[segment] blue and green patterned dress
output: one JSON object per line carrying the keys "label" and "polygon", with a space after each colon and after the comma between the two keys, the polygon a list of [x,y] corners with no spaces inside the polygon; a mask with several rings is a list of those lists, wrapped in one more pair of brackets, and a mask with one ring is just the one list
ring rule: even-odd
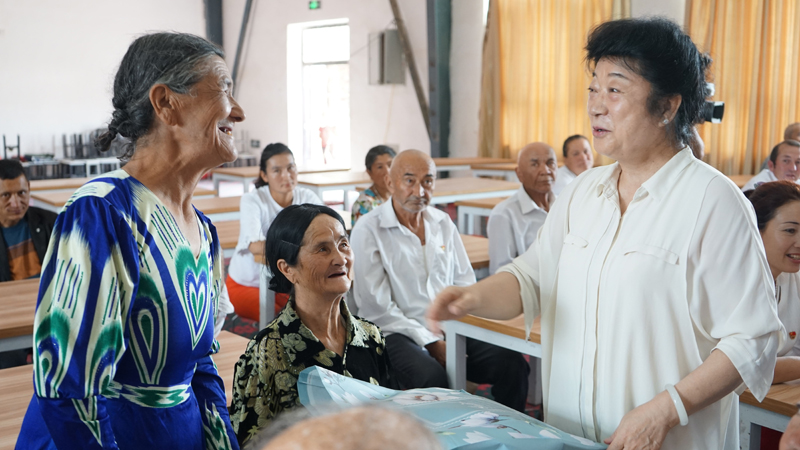
{"label": "blue and green patterned dress", "polygon": [[223,385],[211,357],[220,348],[214,337],[214,320],[222,278],[221,250],[214,225],[198,211],[199,230],[203,244],[197,258],[169,212],[153,193],[121,169],[89,182],[76,192],[59,215],[44,262],[34,326],[34,395],[25,418],[16,448],[101,449],[230,449],[238,446],[229,421]]}

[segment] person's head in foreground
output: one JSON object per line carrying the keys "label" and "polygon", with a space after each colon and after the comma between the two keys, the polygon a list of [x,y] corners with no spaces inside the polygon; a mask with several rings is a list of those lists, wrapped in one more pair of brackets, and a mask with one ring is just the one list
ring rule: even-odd
{"label": "person's head in foreground", "polygon": [[784,132],[784,140],[789,140],[800,141],[800,122],[796,122],[791,124],[787,126]]}
{"label": "person's head in foreground", "polygon": [[28,210],[30,198],[30,184],[25,174],[21,163],[16,160],[6,159],[0,161],[0,227],[9,228],[18,224],[25,216]]}
{"label": "person's head in foreground", "polygon": [[572,135],[565,140],[562,147],[562,152],[564,165],[575,175],[579,175],[585,171],[593,167],[594,162],[592,149],[587,137],[580,135]]}
{"label": "person's head in foreground", "polygon": [[292,293],[299,308],[304,308],[317,303],[305,304],[309,301],[324,300],[331,302],[338,300],[349,290],[352,278],[353,255],[341,216],[327,206],[304,204],[289,206],[279,213],[267,232],[265,252],[269,266],[274,274],[270,282],[270,289],[279,293]]}
{"label": "person's head in foreground", "polygon": [[516,173],[518,178],[527,194],[541,207],[549,209],[549,199],[552,193],[552,187],[555,182],[557,174],[557,164],[555,152],[548,144],[540,142],[534,142],[523,147],[518,154]]}
{"label": "person's head in foreground", "polygon": [[266,146],[262,152],[259,167],[259,176],[254,183],[257,189],[267,185],[273,196],[291,194],[297,184],[297,169],[292,151],[285,145],[281,143],[271,143]]}
{"label": "person's head in foreground", "polygon": [[433,195],[436,177],[436,166],[429,155],[418,150],[406,150],[399,153],[393,160],[388,179],[388,187],[391,194],[394,209],[398,212],[402,211],[408,214],[414,214],[421,213],[430,203]]}
{"label": "person's head in foreground", "polygon": [[786,140],[776,145],[771,151],[768,163],[768,167],[779,180],[797,181],[800,176],[800,142],[792,140]]}
{"label": "person's head in foreground", "polygon": [[180,148],[182,152],[178,160],[172,161],[175,167],[213,167],[235,160],[237,155],[233,133],[234,123],[244,120],[244,112],[232,96],[232,79],[221,49],[197,36],[179,33],[156,33],[143,36],[135,40],[127,50],[115,78],[112,103],[115,108],[107,132],[97,139],[96,144],[101,151],[107,150],[117,134],[129,139],[132,143],[124,157],[135,159],[135,150],[141,147],[165,145]]}
{"label": "person's head in foreground", "polygon": [[655,158],[669,158],[692,140],[694,123],[699,123],[701,110],[706,96],[705,74],[711,59],[700,53],[690,38],[673,23],[664,19],[656,18],[643,20],[628,19],[603,23],[592,31],[587,44],[587,59],[592,70],[592,81],[589,88],[588,108],[594,137],[594,147],[599,153],[612,158],[623,164],[640,164]]}
{"label": "person's head in foreground", "polygon": [[800,270],[800,185],[790,181],[783,180],[761,184],[753,190],[745,193],[755,209],[758,227],[763,241],[766,255],[774,279],[784,272],[795,273]]}
{"label": "person's head in foreground", "polygon": [[441,445],[433,433],[412,417],[402,412],[376,407],[363,406],[313,417],[305,409],[293,411],[280,417],[261,433],[246,449],[251,450],[441,450]]}
{"label": "person's head in foreground", "polygon": [[373,183],[373,187],[377,190],[376,194],[386,197],[384,194],[388,194],[387,180],[386,179],[389,172],[396,153],[392,148],[384,145],[378,145],[369,150],[365,158],[365,162],[366,170]]}

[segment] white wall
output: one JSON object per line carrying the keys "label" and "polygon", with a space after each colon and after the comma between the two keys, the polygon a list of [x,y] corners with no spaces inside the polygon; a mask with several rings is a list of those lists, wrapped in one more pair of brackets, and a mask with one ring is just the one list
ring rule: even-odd
{"label": "white wall", "polygon": [[[309,10],[306,1],[262,0],[256,2],[251,14],[250,27],[236,95],[248,118],[238,128],[246,132],[248,139],[260,139],[262,148],[268,142],[288,142],[287,97],[287,24],[344,18],[349,18],[351,41],[350,77],[351,141],[351,168],[362,171],[365,154],[375,144],[396,144],[402,149],[415,148],[429,152],[430,146],[410,76],[407,72],[406,85],[368,85],[368,34],[382,30],[392,22],[393,17],[388,0],[324,0],[320,10]],[[407,27],[415,57],[427,95],[427,51],[426,12],[424,0],[398,0]],[[224,44],[229,64],[233,65],[245,0],[226,0],[223,4]],[[252,153],[258,153],[261,149],[247,149]]]}
{"label": "white wall", "polygon": [[484,0],[453,0],[452,5],[450,72],[451,90],[451,116],[449,146],[451,157],[468,157],[477,156],[478,139],[482,56],[484,33]]}
{"label": "white wall", "polygon": [[110,118],[113,78],[126,49],[134,38],[149,31],[175,30],[205,36],[205,23],[203,2],[199,0],[138,0],[134,2],[122,0],[0,0],[0,132],[15,142],[16,134],[20,134],[23,153],[61,153],[61,134],[84,132],[104,126]]}

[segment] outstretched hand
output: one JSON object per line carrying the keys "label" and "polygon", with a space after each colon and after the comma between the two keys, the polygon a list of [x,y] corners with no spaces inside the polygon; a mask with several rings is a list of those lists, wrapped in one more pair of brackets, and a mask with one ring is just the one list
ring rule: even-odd
{"label": "outstretched hand", "polygon": [[470,313],[478,305],[478,299],[467,288],[452,286],[446,288],[437,295],[426,313],[426,320],[430,329],[435,333],[441,333],[439,322],[449,320],[457,319]]}

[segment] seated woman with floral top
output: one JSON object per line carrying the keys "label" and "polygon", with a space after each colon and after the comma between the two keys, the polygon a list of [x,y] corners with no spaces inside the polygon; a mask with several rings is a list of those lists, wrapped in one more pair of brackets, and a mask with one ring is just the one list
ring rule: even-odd
{"label": "seated woman with floral top", "polygon": [[280,413],[300,404],[296,385],[298,374],[307,367],[319,366],[343,375],[385,386],[389,381],[384,339],[379,328],[370,322],[351,315],[344,300],[344,295],[351,288],[353,257],[342,218],[327,206],[304,204],[289,206],[278,214],[267,233],[265,251],[270,268],[274,268],[269,288],[277,292],[291,294],[290,300],[279,316],[253,338],[236,364],[230,410],[231,421],[239,443],[243,444]]}
{"label": "seated woman with floral top", "polygon": [[379,145],[370,149],[366,155],[365,162],[367,173],[370,177],[373,183],[370,187],[363,191],[352,205],[351,214],[352,226],[363,215],[380,205],[390,197],[386,181],[386,177],[396,154],[392,148],[384,145]]}

